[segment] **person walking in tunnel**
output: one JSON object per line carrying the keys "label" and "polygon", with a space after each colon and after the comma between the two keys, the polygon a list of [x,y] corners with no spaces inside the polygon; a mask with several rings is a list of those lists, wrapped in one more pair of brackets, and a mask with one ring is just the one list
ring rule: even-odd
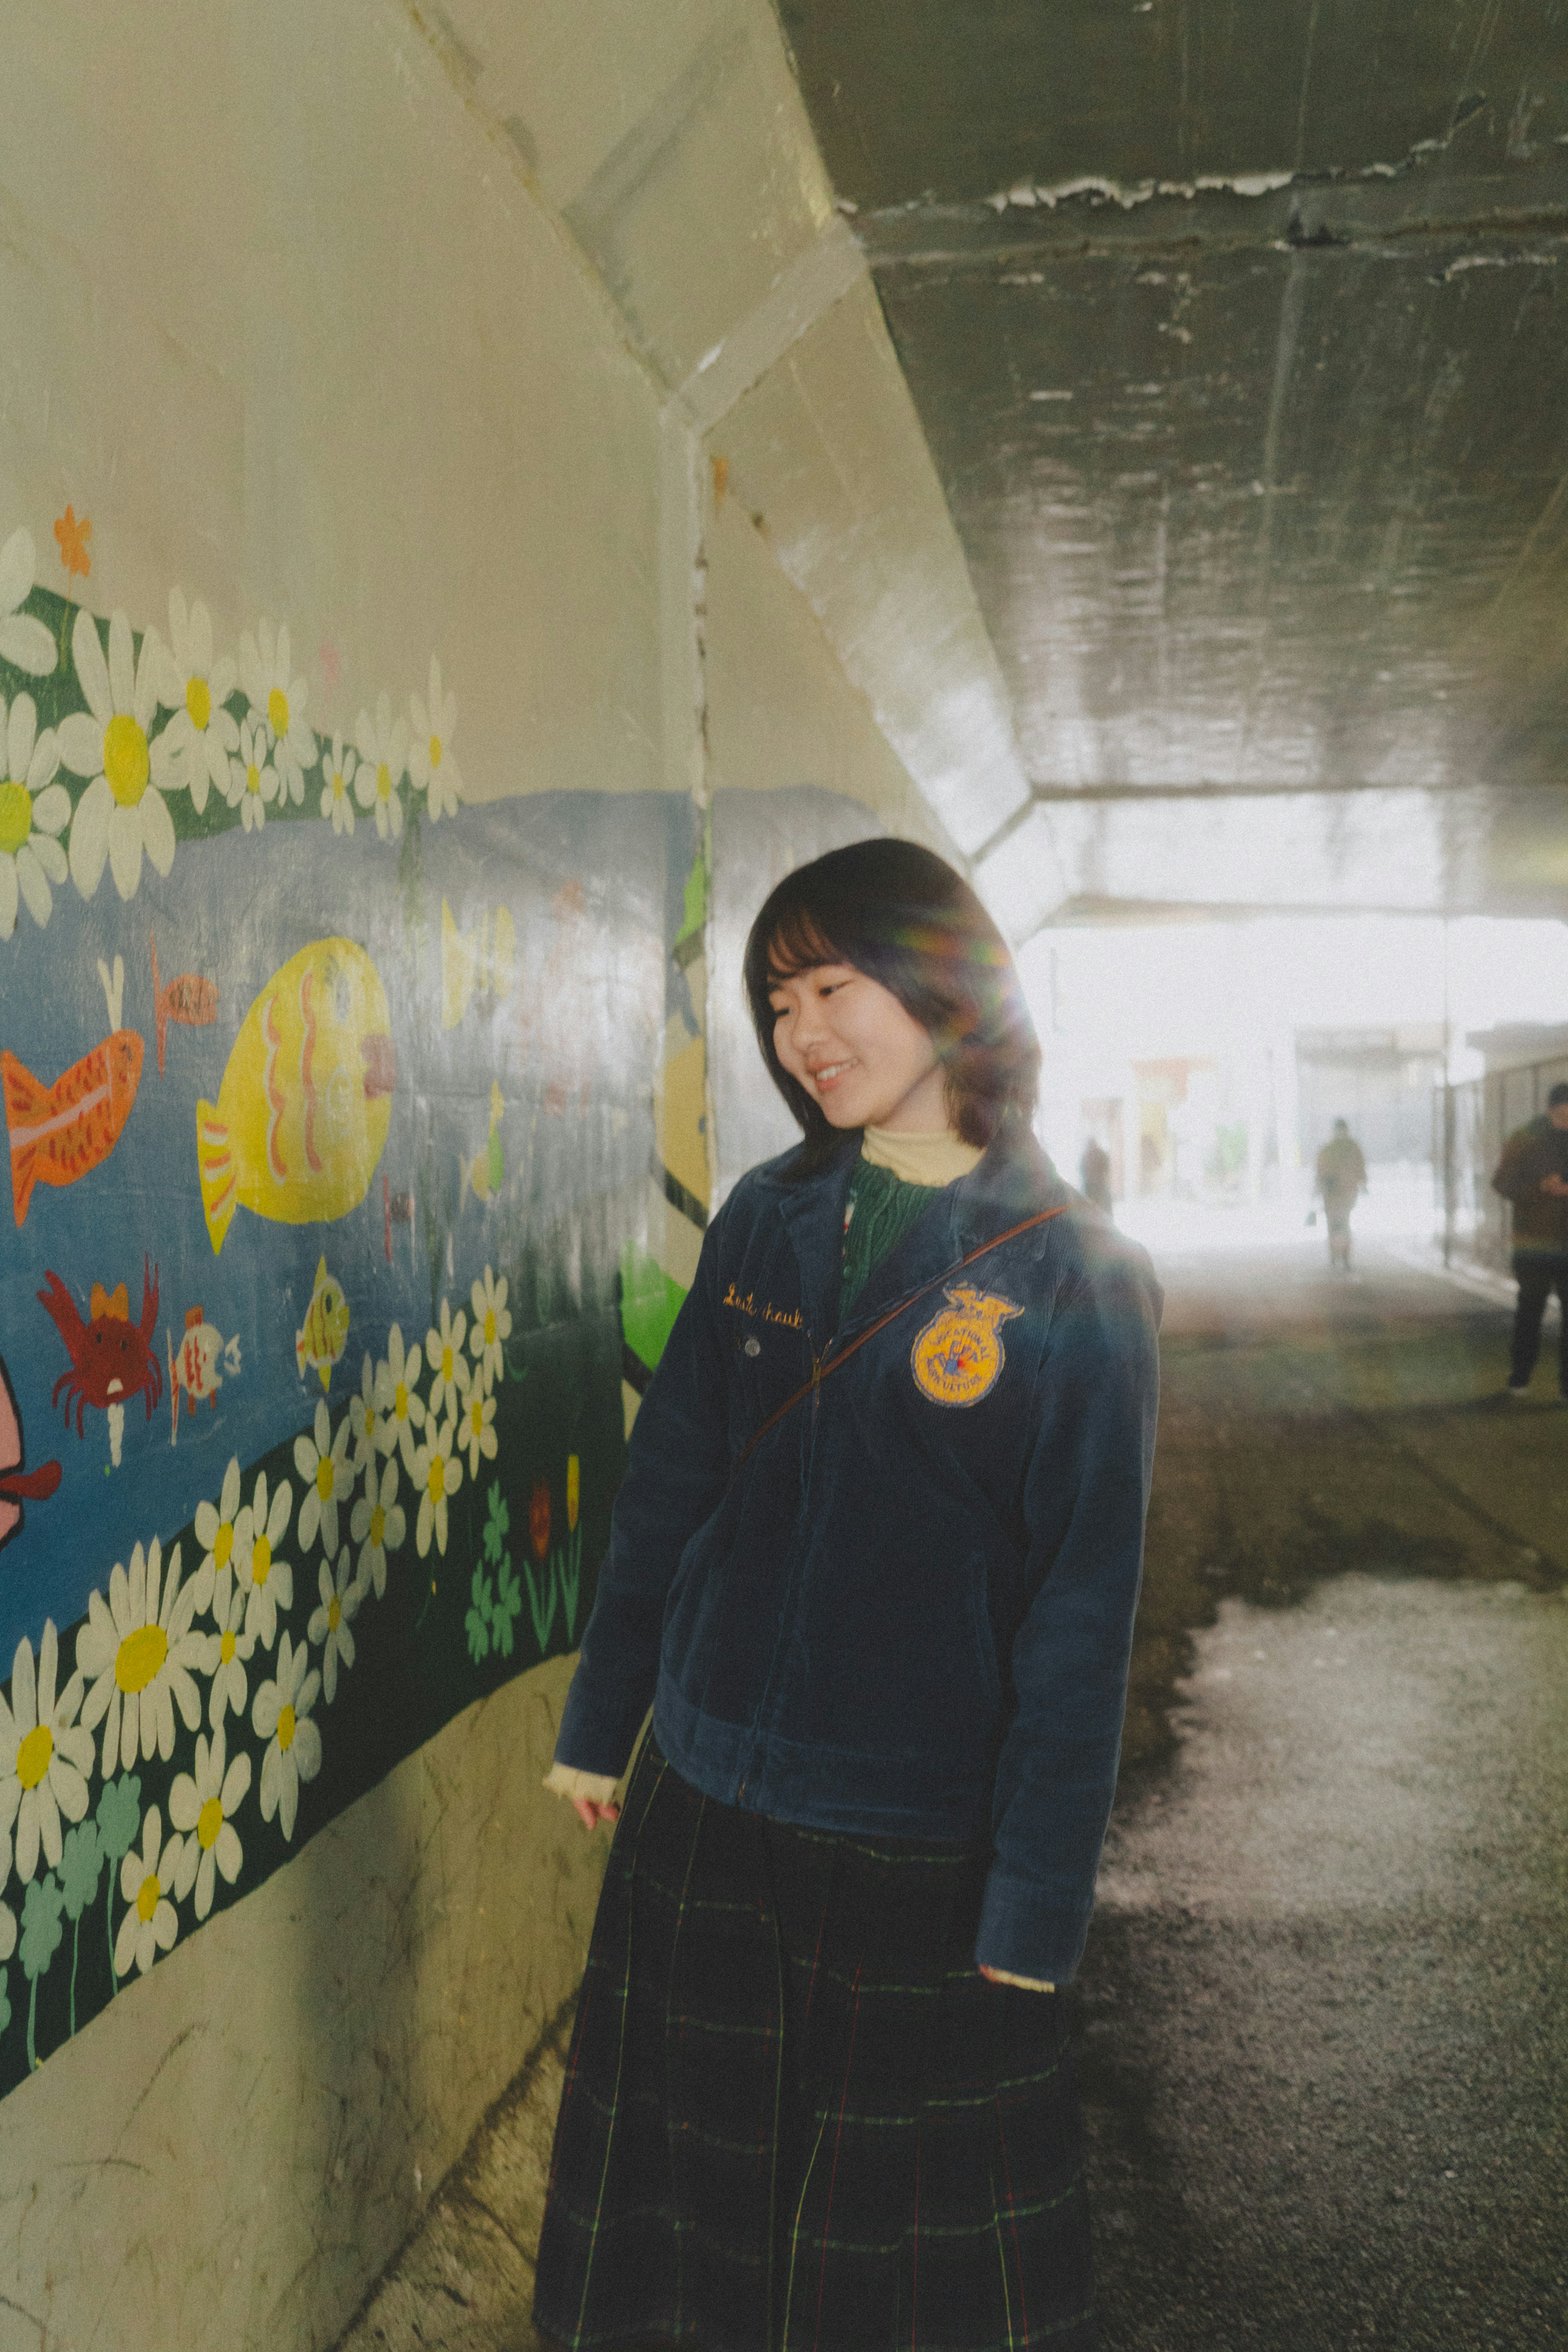
{"label": "person walking in tunnel", "polygon": [[1508,1137],[1491,1185],[1511,1206],[1512,1271],[1518,1286],[1507,1393],[1520,1395],[1527,1392],[1537,1363],[1545,1304],[1554,1289],[1560,1301],[1559,1391],[1568,1401],[1568,1083],[1559,1082],[1549,1091],[1546,1111]]}
{"label": "person walking in tunnel", "polygon": [[766,1068],[804,1132],[800,1145],[740,1181],[707,1230],[696,1275],[635,1423],[607,1554],[548,1780],[591,1827],[617,1820],[612,1792],[653,1702],[609,1858],[568,2063],[537,2268],[536,2325],[572,2349],[677,2340],[713,2352],[855,2352],[894,2341],[919,2352],[1082,2351],[1096,2343],[1081,2126],[1060,1990],[1080,1964],[1116,1769],[1156,1416],[1159,1291],[1147,1259],[1067,1188],[1031,1135],[1040,1053],[1008,949],[973,891],[931,852],[886,838],[838,850],[786,877],[757,916],[745,953],[746,988]]}
{"label": "person walking in tunnel", "polygon": [[1350,1133],[1347,1121],[1342,1117],[1334,1119],[1331,1136],[1317,1154],[1314,1190],[1323,1202],[1331,1271],[1349,1273],[1351,1262],[1351,1215],[1360,1192],[1367,1187],[1367,1171],[1361,1148]]}
{"label": "person walking in tunnel", "polygon": [[1113,1213],[1112,1176],[1112,1160],[1110,1154],[1095,1137],[1091,1136],[1084,1147],[1080,1162],[1081,1187],[1085,1198],[1109,1216]]}

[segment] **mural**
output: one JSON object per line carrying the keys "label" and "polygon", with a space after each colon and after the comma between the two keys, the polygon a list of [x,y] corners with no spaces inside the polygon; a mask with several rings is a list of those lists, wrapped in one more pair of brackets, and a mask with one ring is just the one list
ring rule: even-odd
{"label": "mural", "polygon": [[66,593],[37,584],[35,541],[22,529],[0,544],[0,1070],[10,1182],[0,1213],[0,1658],[14,1661],[0,1710],[0,2093],[9,2088],[215,1910],[243,1895],[465,1704],[577,1639],[591,1602],[631,1417],[694,1267],[708,1203],[702,972],[707,852],[685,800],[570,793],[467,805],[455,753],[457,696],[434,657],[423,690],[365,704],[350,734],[315,732],[287,630],[265,621],[221,649],[204,604],[170,593],[167,633],[86,611],[92,525],[68,509],[55,526]]}

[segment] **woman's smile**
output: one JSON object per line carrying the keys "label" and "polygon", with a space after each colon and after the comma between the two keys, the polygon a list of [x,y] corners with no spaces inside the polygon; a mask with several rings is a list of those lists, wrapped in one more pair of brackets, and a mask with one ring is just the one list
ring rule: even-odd
{"label": "woman's smile", "polygon": [[939,1132],[948,1126],[944,1070],[928,1033],[892,992],[852,964],[822,964],[780,977],[769,991],[775,1050],[783,1069],[810,1093],[832,1127],[848,1129],[872,1125],[915,1132]]}

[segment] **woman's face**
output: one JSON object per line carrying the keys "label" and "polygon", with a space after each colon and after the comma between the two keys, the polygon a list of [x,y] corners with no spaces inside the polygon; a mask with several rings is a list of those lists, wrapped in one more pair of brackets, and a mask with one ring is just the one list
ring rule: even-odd
{"label": "woman's face", "polygon": [[872,1125],[913,1133],[936,1133],[947,1128],[944,1074],[928,1034],[890,991],[850,964],[826,964],[807,969],[779,981],[770,989],[775,1049],[783,1069],[801,1085],[834,1128],[849,1129]]}

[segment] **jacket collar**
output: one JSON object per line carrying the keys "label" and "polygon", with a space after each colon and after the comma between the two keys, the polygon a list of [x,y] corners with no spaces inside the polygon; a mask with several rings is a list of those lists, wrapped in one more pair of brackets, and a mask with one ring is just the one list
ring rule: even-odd
{"label": "jacket collar", "polygon": [[[973,1170],[947,1189],[870,1276],[844,1328],[847,1333],[938,1276],[967,1254],[1038,1210],[1069,1201],[1072,1195],[1031,1133],[1017,1136],[1004,1129]],[[850,1180],[860,1153],[859,1133],[847,1138],[821,1172],[799,1184],[779,1183],[780,1210],[799,1262],[804,1315],[813,1345],[820,1349],[838,1327],[844,1213]]]}
{"label": "jacket collar", "polygon": [[841,1271],[843,1221],[850,1178],[861,1149],[858,1132],[838,1148],[822,1171],[797,1184],[780,1183],[780,1212],[796,1255],[800,1274],[802,1306],[812,1349],[820,1352],[837,1325]]}

